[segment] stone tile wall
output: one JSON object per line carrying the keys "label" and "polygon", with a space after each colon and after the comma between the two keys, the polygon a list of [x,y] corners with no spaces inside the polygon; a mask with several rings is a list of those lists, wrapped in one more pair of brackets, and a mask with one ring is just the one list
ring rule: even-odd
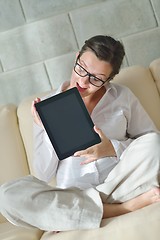
{"label": "stone tile wall", "polygon": [[74,61],[76,53],[86,39],[97,34],[103,34],[110,35],[122,41],[126,50],[126,55],[123,66],[139,65],[148,66],[151,61],[160,57],[160,0],[80,0],[0,0],[0,97],[0,105],[11,102],[17,104],[24,98],[30,95],[49,90],[58,87],[60,83],[69,79]]}

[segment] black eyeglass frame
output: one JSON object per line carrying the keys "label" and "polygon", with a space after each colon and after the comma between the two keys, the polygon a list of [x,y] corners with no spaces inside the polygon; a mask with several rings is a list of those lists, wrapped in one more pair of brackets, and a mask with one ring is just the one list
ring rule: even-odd
{"label": "black eyeglass frame", "polygon": [[[101,79],[88,72],[87,70],[78,63],[78,61],[80,58],[80,56],[78,56],[75,63],[74,68],[74,70],[79,76],[84,77],[88,76],[89,78],[89,82],[93,85],[97,87],[100,87],[104,85],[107,81],[109,82],[112,78],[113,77],[109,77],[104,81]],[[87,73],[84,75],[79,74],[76,70],[76,65],[77,65]],[[92,77],[97,80],[101,82],[102,84],[99,86],[98,84],[98,86],[91,82],[90,77]]]}

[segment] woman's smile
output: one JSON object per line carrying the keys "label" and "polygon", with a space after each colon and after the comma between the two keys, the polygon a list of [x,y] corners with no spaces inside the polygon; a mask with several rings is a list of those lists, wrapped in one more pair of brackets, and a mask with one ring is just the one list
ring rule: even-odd
{"label": "woman's smile", "polygon": [[79,85],[79,83],[76,83],[76,86],[79,92],[83,92],[88,88],[84,88]]}

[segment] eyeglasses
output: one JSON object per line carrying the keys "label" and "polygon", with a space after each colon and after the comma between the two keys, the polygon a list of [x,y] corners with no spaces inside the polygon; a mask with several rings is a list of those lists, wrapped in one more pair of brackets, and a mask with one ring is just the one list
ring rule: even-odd
{"label": "eyeglasses", "polygon": [[91,74],[85,69],[77,62],[79,60],[79,56],[78,55],[76,62],[74,66],[74,70],[79,76],[84,77],[88,76],[89,78],[89,82],[93,85],[97,87],[100,87],[105,83],[111,79],[111,77],[108,77],[104,82],[102,79],[98,78],[95,76]]}

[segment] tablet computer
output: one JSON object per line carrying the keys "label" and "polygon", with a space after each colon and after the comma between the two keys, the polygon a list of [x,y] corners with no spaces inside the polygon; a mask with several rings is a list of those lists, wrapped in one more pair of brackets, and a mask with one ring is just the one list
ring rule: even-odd
{"label": "tablet computer", "polygon": [[35,104],[36,109],[42,122],[52,144],[54,148],[59,159],[62,160],[74,154],[76,151],[85,149],[93,145],[101,142],[99,135],[93,130],[94,124],[77,89],[78,88],[74,87],[66,91],[53,96]]}

